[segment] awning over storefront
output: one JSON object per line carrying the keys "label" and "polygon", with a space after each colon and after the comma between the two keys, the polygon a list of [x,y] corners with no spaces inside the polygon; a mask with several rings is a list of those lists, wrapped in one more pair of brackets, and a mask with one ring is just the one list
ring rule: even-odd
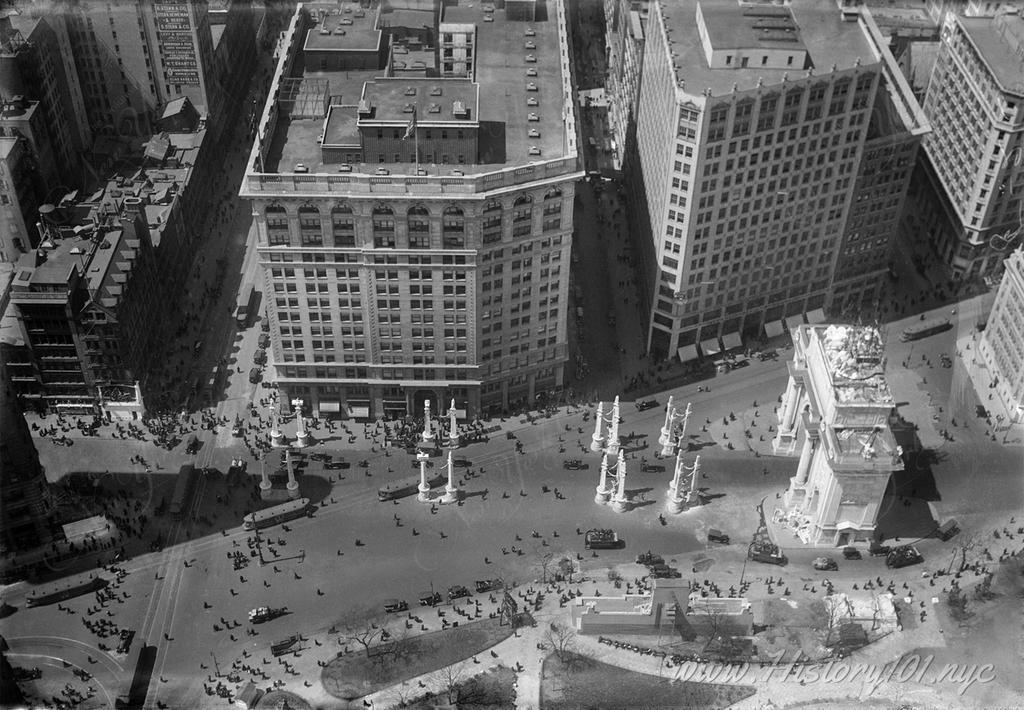
{"label": "awning over storefront", "polygon": [[321,401],[319,404],[319,409],[321,413],[340,413],[340,402],[328,401]]}
{"label": "awning over storefront", "polygon": [[360,418],[369,418],[369,406],[353,406],[349,405],[348,412],[351,417],[359,419]]}
{"label": "awning over storefront", "polygon": [[704,356],[706,357],[710,357],[721,352],[721,348],[717,337],[701,341],[700,346]]}
{"label": "awning over storefront", "polygon": [[783,325],[781,320],[773,320],[771,321],[767,321],[764,326],[766,335],[769,338],[778,337],[784,333]]}
{"label": "awning over storefront", "polygon": [[677,351],[677,355],[681,363],[683,363],[694,360],[698,358],[697,348],[696,344],[690,344],[679,347]]}
{"label": "awning over storefront", "polygon": [[796,316],[791,316],[784,319],[787,327],[790,332],[793,332],[797,326],[804,324],[803,317],[802,315],[794,315]]}
{"label": "awning over storefront", "polygon": [[807,320],[809,324],[814,325],[824,323],[826,319],[823,309],[819,308],[811,311],[807,314]]}
{"label": "awning over storefront", "polygon": [[722,343],[726,351],[743,347],[742,346],[742,341],[738,332],[730,332],[732,333],[727,333],[722,336]]}

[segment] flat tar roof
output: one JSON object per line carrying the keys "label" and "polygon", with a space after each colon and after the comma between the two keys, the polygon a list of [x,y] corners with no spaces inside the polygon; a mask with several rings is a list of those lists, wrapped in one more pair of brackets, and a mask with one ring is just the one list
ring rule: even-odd
{"label": "flat tar roof", "polygon": [[716,50],[726,49],[773,48],[798,50],[803,48],[798,27],[789,9],[785,7],[773,6],[742,7],[735,3],[724,3],[712,1],[699,2],[712,47]]}
{"label": "flat tar roof", "polygon": [[[367,120],[377,122],[409,121],[413,117],[410,107],[415,108],[418,124],[437,121],[475,123],[478,119],[480,86],[467,78],[424,78],[398,77],[394,78],[379,78],[364,84],[362,99],[369,102],[373,109],[373,115]],[[456,103],[469,112],[463,116],[457,116],[454,111]]]}
{"label": "flat tar roof", "polygon": [[999,19],[980,17],[974,18],[960,17],[959,21],[984,59],[1002,89],[1024,95],[1024,57],[1019,49],[1015,52],[1008,42],[1013,42],[1018,48],[1024,47],[1024,18],[1014,15],[1003,15]]}
{"label": "flat tar roof", "polygon": [[[797,69],[768,69],[759,67],[712,69],[708,66],[696,25],[696,11],[698,0],[676,0],[661,5],[670,46],[675,55],[671,58],[677,79],[685,81],[687,93],[700,93],[707,87],[715,96],[731,92],[734,85],[741,91],[756,88],[759,77],[768,85],[780,83],[786,74],[792,80],[803,77],[804,72]],[[858,22],[842,22],[841,13],[835,4],[818,0],[792,0],[790,10],[799,30],[799,36],[818,74],[830,71],[833,64],[839,69],[853,68],[858,60],[865,66],[873,64],[877,61],[870,42]],[[706,13],[711,3],[705,2],[701,7]]]}
{"label": "flat tar roof", "polygon": [[[343,2],[331,5],[331,11],[337,14],[324,14],[323,21],[309,29],[305,42],[305,48],[313,50],[374,50],[380,46],[382,32],[375,28],[377,9],[364,9],[356,2]],[[318,16],[317,9],[327,6],[310,5],[309,9],[314,16]]]}

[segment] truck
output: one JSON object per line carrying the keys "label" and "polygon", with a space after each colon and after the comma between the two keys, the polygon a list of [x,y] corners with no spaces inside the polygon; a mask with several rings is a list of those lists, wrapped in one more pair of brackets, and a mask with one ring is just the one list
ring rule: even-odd
{"label": "truck", "polygon": [[262,606],[253,609],[249,611],[248,616],[250,623],[258,624],[266,622],[287,614],[287,607],[277,608]]}
{"label": "truck", "polygon": [[585,549],[617,549],[623,546],[622,542],[619,538],[616,532],[610,529],[590,529],[585,534]]}
{"label": "truck", "polygon": [[787,559],[778,546],[767,542],[753,543],[748,549],[748,559],[755,561],[769,564],[784,565],[787,563]]}
{"label": "truck", "polygon": [[236,321],[240,327],[246,327],[255,309],[256,291],[253,282],[246,282],[242,287],[238,296],[234,313]]}

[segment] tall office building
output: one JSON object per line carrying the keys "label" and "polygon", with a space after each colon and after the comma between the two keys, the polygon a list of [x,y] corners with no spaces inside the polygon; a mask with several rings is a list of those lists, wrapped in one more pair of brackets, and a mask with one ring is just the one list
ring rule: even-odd
{"label": "tall office building", "polygon": [[212,119],[219,118],[225,96],[213,86],[213,43],[205,0],[144,0],[137,2],[78,3],[65,0],[60,7],[66,15],[74,55],[87,112],[95,133],[120,136],[148,136],[164,106],[178,98],[187,97],[200,112]]}
{"label": "tall office building", "polygon": [[617,169],[623,170],[628,153],[627,145],[635,140],[635,122],[642,71],[645,27],[650,4],[648,0],[604,0],[606,53],[608,72],[605,84],[605,92],[608,99],[608,121],[612,136],[613,158]]}
{"label": "tall office building", "polygon": [[56,512],[49,492],[44,469],[40,464],[37,451],[23,413],[9,379],[6,365],[0,357],[0,554],[5,555],[33,548],[49,542]]}
{"label": "tall office building", "polygon": [[697,345],[705,355],[740,346],[744,338],[781,334],[783,318],[792,324],[824,321],[834,282],[858,280],[837,270],[858,260],[843,256],[869,242],[871,251],[887,251],[892,234],[856,234],[847,227],[858,189],[890,193],[879,201],[902,198],[909,176],[909,166],[884,186],[866,178],[862,165],[880,102],[887,102],[890,125],[874,129],[889,135],[898,155],[912,155],[918,138],[928,128],[867,7],[802,0],[778,4],[685,0],[665,4],[654,0],[647,25],[636,138],[651,234],[641,244],[652,301],[648,349],[660,356],[698,357]]}
{"label": "tall office building", "polygon": [[38,207],[41,199],[30,143],[24,137],[0,137],[0,262],[15,262],[38,242],[37,230],[34,226]]}
{"label": "tall office building", "polygon": [[1006,261],[1004,274],[979,347],[980,354],[985,365],[990,370],[995,392],[1002,401],[1013,421],[1020,422],[1024,416],[1024,248],[1018,248]]}
{"label": "tall office building", "polygon": [[1020,243],[1024,219],[1024,58],[1024,18],[1012,12],[990,17],[962,17],[948,12],[943,26],[940,50],[923,105],[934,132],[923,143],[928,160],[923,162],[922,175],[929,180],[940,200],[937,207],[919,217],[932,247],[957,278],[985,277],[999,270],[1009,250]]}
{"label": "tall office building", "polygon": [[452,398],[463,416],[532,404],[562,386],[567,352],[566,317],[574,190],[580,171],[563,2],[555,0],[543,12],[532,2],[482,3],[316,3],[300,5],[286,33],[269,100],[262,114],[241,195],[253,201],[273,347],[270,366],[286,400],[301,398],[315,412],[371,417],[419,413],[426,398],[446,409]]}

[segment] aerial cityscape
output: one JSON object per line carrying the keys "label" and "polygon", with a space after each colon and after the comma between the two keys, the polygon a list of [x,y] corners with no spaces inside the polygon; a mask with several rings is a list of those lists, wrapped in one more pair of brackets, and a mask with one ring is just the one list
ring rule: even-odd
{"label": "aerial cityscape", "polygon": [[0,4],[0,708],[577,709],[1024,708],[1024,70],[1024,0],[6,0]]}

